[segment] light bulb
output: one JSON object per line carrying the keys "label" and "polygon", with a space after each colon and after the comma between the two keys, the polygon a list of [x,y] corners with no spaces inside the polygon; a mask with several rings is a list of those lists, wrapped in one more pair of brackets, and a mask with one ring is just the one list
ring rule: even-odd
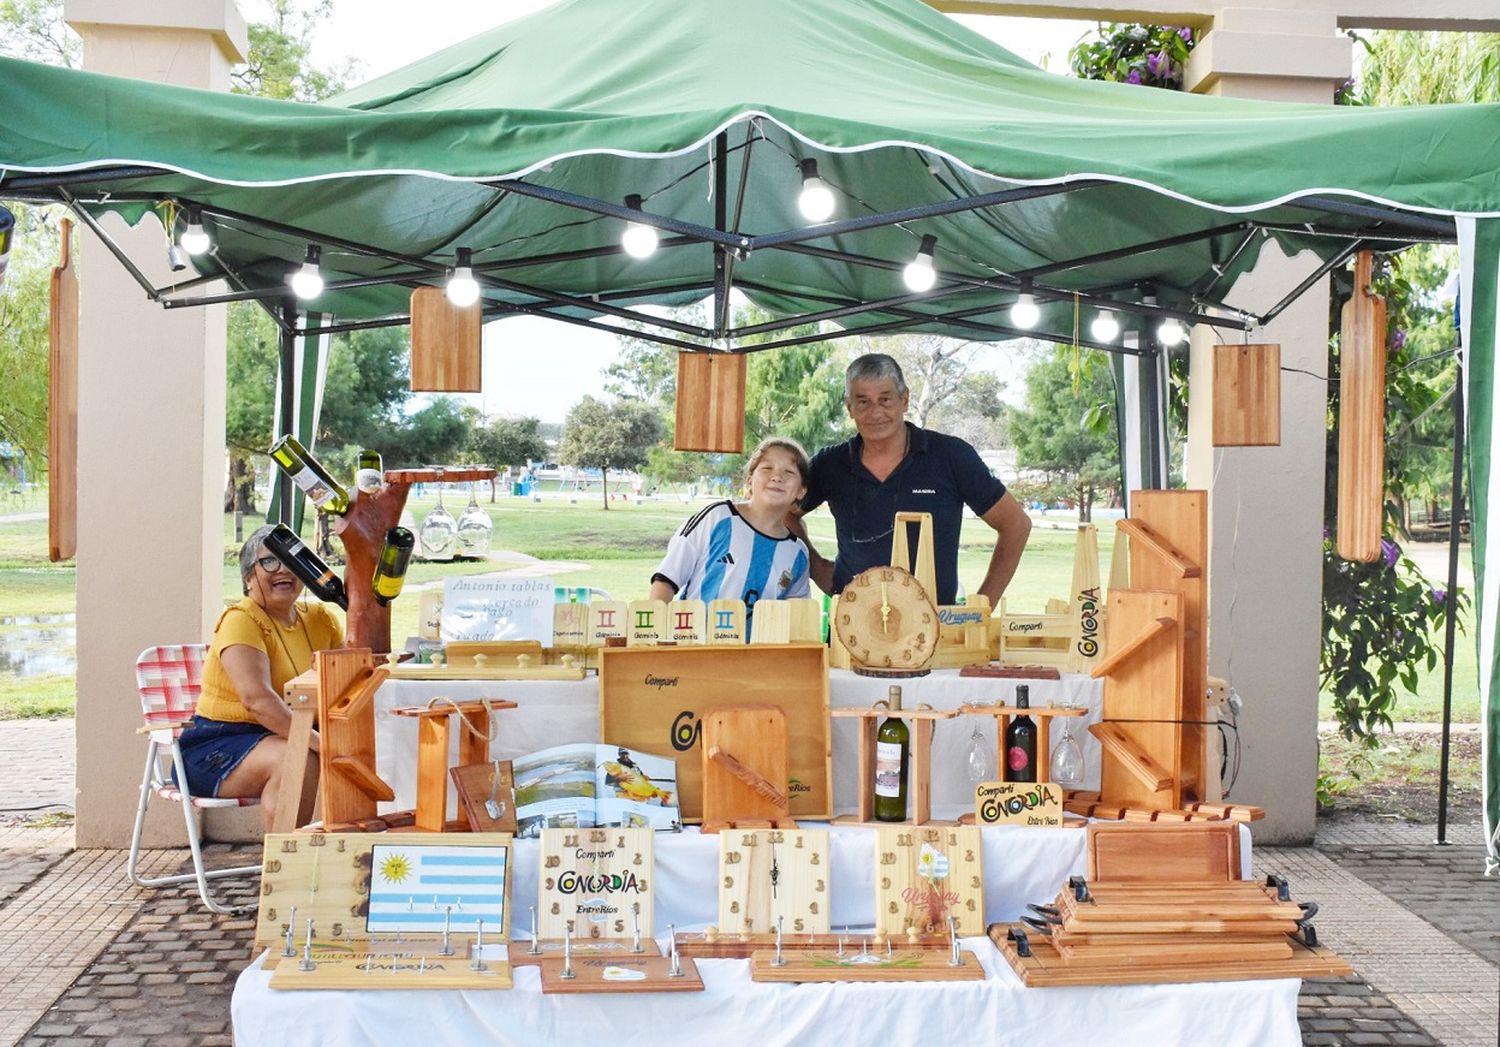
{"label": "light bulb", "polygon": [[1157,332],[1158,340],[1165,346],[1175,346],[1182,343],[1186,337],[1186,331],[1180,322],[1175,318],[1167,318],[1159,327]]}
{"label": "light bulb", "polygon": [[907,288],[916,293],[923,293],[931,289],[935,285],[937,276],[933,261],[936,238],[930,235],[923,237],[916,257],[903,269],[903,278]]}
{"label": "light bulb", "polygon": [[1113,341],[1120,333],[1120,326],[1111,310],[1100,310],[1092,322],[1090,330],[1093,337],[1096,341],[1105,342]]}
{"label": "light bulb", "polygon": [[801,161],[802,187],[798,200],[799,209],[804,218],[812,222],[819,223],[828,220],[833,214],[836,203],[833,192],[818,175],[815,160],[808,159]]}
{"label": "light bulb", "polygon": [[[656,251],[659,241],[659,235],[655,227],[632,221],[627,223],[621,241],[623,249],[632,257],[639,259],[647,258]],[[641,211],[642,197],[636,193],[625,197],[625,207],[634,210]]]}
{"label": "light bulb", "polygon": [[211,240],[201,224],[201,214],[197,208],[189,208],[187,225],[179,240],[180,246],[189,254],[194,256],[201,255],[208,251],[211,246]]}
{"label": "light bulb", "polygon": [[470,263],[472,254],[469,249],[459,248],[457,252],[457,263],[452,271],[446,286],[446,296],[453,305],[459,308],[466,308],[473,305],[479,300],[481,288],[474,276]]}
{"label": "light bulb", "polygon": [[292,290],[297,297],[303,299],[315,298],[323,292],[324,282],[319,266],[320,248],[315,245],[309,245],[304,263],[291,277],[290,282]]}
{"label": "light bulb", "polygon": [[1029,292],[1021,292],[1010,311],[1009,317],[1013,325],[1022,329],[1030,329],[1036,326],[1040,318],[1040,311],[1035,302],[1033,295]]}

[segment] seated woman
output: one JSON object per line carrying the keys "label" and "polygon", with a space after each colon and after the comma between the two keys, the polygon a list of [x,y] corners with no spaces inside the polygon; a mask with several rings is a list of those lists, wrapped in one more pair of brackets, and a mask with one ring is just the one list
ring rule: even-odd
{"label": "seated woman", "polygon": [[650,598],[658,600],[687,599],[742,599],[747,607],[746,637],[755,602],[761,599],[788,599],[810,595],[807,546],[784,525],[785,514],[805,494],[810,468],[808,455],[796,441],[774,437],[763,440],[749,457],[745,479],[749,492],[749,502],[718,501],[709,505],[689,519],[671,539],[665,557],[652,577]]}
{"label": "seated woman", "polygon": [[[273,528],[265,526],[253,532],[240,551],[240,567],[246,598],[221,614],[204,667],[201,694],[192,723],[179,738],[190,791],[202,797],[260,797],[263,824],[269,829],[273,821],[292,713],[280,695],[286,682],[312,666],[313,652],[342,645],[344,628],[325,605],[297,606],[303,586],[262,543]],[[318,759],[310,755],[299,807],[298,826],[310,821],[318,780]],[[318,736],[314,731],[311,749],[318,749]]]}

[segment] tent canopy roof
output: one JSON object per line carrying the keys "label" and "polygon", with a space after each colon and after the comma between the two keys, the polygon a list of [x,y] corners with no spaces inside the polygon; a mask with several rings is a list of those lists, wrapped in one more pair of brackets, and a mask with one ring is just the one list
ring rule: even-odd
{"label": "tent canopy roof", "polygon": [[[1025,277],[1051,306],[1042,327],[1058,335],[1072,330],[1075,294],[1140,311],[1147,296],[1186,315],[1220,303],[1269,238],[1332,262],[1358,243],[1378,247],[1452,236],[1451,214],[1500,215],[1500,105],[1385,110],[1245,102],[1048,75],[915,0],[564,0],[317,105],[221,95],[0,59],[0,197],[61,199],[92,215],[114,210],[133,220],[164,200],[202,208],[216,251],[195,261],[201,274],[227,277],[243,296],[285,296],[285,277],[315,242],[331,286],[311,307],[353,322],[404,315],[411,286],[442,281],[460,246],[472,250],[491,314],[526,311],[587,323],[639,303],[685,304],[734,286],[779,317],[825,316],[852,328],[914,328],[979,339],[1011,337],[1005,315]],[[801,160],[811,158],[839,201],[832,223],[812,229],[796,210]],[[631,193],[664,235],[664,249],[642,262],[617,247]],[[938,288],[919,299],[905,291],[899,272],[928,234],[937,238]],[[713,327],[665,332],[693,346],[729,335],[717,310]],[[1263,316],[1275,302],[1244,306]]]}

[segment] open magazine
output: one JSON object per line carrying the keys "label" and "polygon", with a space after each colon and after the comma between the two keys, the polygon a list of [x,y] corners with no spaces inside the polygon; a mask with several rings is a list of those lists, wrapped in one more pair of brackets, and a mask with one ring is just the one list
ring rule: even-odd
{"label": "open magazine", "polygon": [[681,831],[675,760],[606,744],[574,743],[543,750],[512,760],[517,812],[517,836],[538,837],[543,828],[612,826],[639,827]]}

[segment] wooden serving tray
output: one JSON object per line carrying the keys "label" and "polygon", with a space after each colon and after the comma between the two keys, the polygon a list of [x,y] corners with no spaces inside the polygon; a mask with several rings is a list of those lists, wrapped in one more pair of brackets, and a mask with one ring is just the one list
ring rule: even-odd
{"label": "wooden serving tray", "polygon": [[783,966],[775,965],[775,950],[755,952],[751,959],[751,976],[754,981],[771,982],[863,982],[984,980],[985,972],[977,957],[970,951],[960,951],[961,965],[952,966],[948,951],[906,950],[887,955],[884,950],[865,953],[847,946],[843,957],[828,949],[787,952],[783,946]]}
{"label": "wooden serving tray", "polygon": [[[673,978],[669,974],[671,963],[670,957],[656,956],[643,957],[637,956],[585,957],[574,955],[572,959],[574,979],[563,979],[562,974],[564,962],[561,958],[548,958],[539,964],[543,994],[674,992],[701,992],[705,988],[693,959],[680,957],[682,976]],[[621,976],[618,972],[630,972],[628,976]]]}

